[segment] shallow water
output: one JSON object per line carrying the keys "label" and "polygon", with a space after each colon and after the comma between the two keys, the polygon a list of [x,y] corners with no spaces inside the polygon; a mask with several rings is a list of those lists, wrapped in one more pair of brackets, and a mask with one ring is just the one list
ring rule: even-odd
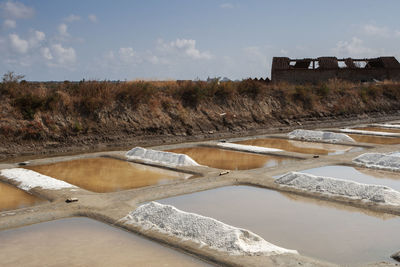
{"label": "shallow water", "polygon": [[239,141],[234,143],[248,145],[275,148],[293,152],[310,154],[329,155],[338,154],[342,154],[351,151],[361,150],[361,148],[357,148],[349,146],[341,145],[302,141],[292,140],[273,138],[263,138],[259,139],[254,139]]}
{"label": "shallow water", "polygon": [[47,202],[44,200],[28,193],[11,185],[4,183],[0,182],[0,212],[3,211],[12,210],[25,207],[32,206],[36,204]]}
{"label": "shallow water", "polygon": [[379,127],[354,127],[356,128],[351,128],[353,129],[369,131],[381,132],[396,133],[400,133],[400,129],[389,128]]}
{"label": "shallow water", "polygon": [[25,167],[38,172],[42,174],[56,178],[67,182],[91,191],[103,193],[105,192],[117,191],[164,183],[176,179],[182,179],[190,177],[192,175],[167,170],[139,164],[132,163],[120,160],[107,158],[90,158],[86,159],[82,159],[43,165]]}
{"label": "shallow water", "polygon": [[400,144],[400,138],[386,137],[369,135],[353,134],[347,134],[357,142],[367,143],[382,144]]}
{"label": "shallow water", "polygon": [[289,194],[284,194],[271,190],[247,186],[229,186],[165,199],[158,202],[175,206],[179,209],[211,217],[231,225],[247,229],[261,236],[266,240],[274,244],[285,248],[298,250],[300,254],[342,264],[363,264],[380,260],[392,261],[389,256],[400,249],[400,240],[397,235],[400,224],[400,217],[368,211],[342,205]]}
{"label": "shallow water", "polygon": [[258,168],[265,167],[271,167],[281,165],[286,163],[295,159],[284,157],[265,155],[260,155],[249,153],[226,150],[214,148],[202,147],[191,147],[187,148],[183,148],[168,150],[170,152],[186,154],[196,161],[197,163],[211,167],[221,169],[238,170],[242,170]]}
{"label": "shallow water", "polygon": [[310,169],[299,171],[305,173],[311,174],[319,176],[324,176],[342,179],[349,180],[361,183],[383,185],[394,189],[400,191],[400,174],[386,171],[373,170],[365,168],[358,168],[347,166],[332,165],[334,166],[325,166],[317,168]]}
{"label": "shallow water", "polygon": [[210,266],[204,262],[192,257],[143,238],[123,230],[86,218],[70,218],[37,224],[15,229],[0,231],[0,266],[6,266]]}

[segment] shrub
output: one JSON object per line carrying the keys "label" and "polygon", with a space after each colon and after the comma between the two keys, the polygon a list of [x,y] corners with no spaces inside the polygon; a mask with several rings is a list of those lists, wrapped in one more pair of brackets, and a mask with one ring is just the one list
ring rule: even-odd
{"label": "shrub", "polygon": [[313,106],[312,92],[311,91],[308,87],[301,85],[295,87],[295,91],[293,95],[293,99],[296,101],[300,101],[302,102],[304,107],[308,109],[311,109]]}
{"label": "shrub", "polygon": [[241,81],[238,86],[238,90],[239,94],[243,95],[247,95],[252,97],[254,98],[258,96],[261,92],[261,83],[253,80],[251,79],[248,79]]}

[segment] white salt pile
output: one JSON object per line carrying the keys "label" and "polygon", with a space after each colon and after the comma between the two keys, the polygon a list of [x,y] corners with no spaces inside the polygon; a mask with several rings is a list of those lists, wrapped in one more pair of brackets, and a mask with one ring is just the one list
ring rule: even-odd
{"label": "white salt pile", "polygon": [[400,124],[374,124],[372,125],[378,127],[391,128],[396,129],[400,129]]}
{"label": "white salt pile", "polygon": [[60,180],[38,173],[34,171],[21,168],[13,168],[11,169],[6,169],[0,170],[0,175],[17,182],[19,182],[18,187],[24,190],[29,190],[36,187],[40,187],[44,189],[55,190],[71,188],[78,188],[75,186]]}
{"label": "white salt pile", "polygon": [[396,152],[392,154],[372,153],[365,153],[353,159],[353,162],[358,165],[363,166],[370,168],[371,168],[394,171],[400,171],[400,161],[399,152]]}
{"label": "white salt pile", "polygon": [[395,156],[400,157],[400,151],[395,151],[397,152],[393,152],[388,155],[392,156]]}
{"label": "white salt pile", "polygon": [[306,191],[322,193],[322,194],[329,195],[343,196],[355,199],[374,202],[375,203],[382,203],[394,205],[400,205],[400,192],[397,191],[385,186],[377,185],[364,184],[351,181],[327,177],[316,176],[309,174],[294,172],[290,172],[275,180],[276,183]]}
{"label": "white salt pile", "polygon": [[217,143],[217,146],[223,148],[229,148],[242,151],[254,152],[259,153],[278,152],[282,151],[284,150],[278,149],[265,147],[261,147],[249,145],[244,145],[240,144],[228,143],[221,142]]}
{"label": "white salt pile", "polygon": [[147,149],[139,147],[135,147],[126,153],[126,157],[129,159],[140,160],[150,163],[156,163],[165,165],[170,166],[198,166],[200,165],[187,155],[169,152]]}
{"label": "white salt pile", "polygon": [[373,131],[364,130],[352,129],[340,129],[341,132],[353,134],[373,135],[379,136],[400,137],[400,134],[396,133],[385,132]]}
{"label": "white salt pile", "polygon": [[311,141],[322,141],[334,143],[341,142],[356,142],[352,138],[345,134],[339,133],[321,131],[297,129],[287,134],[291,140],[292,139]]}
{"label": "white salt pile", "polygon": [[220,251],[226,252],[232,255],[273,255],[287,253],[298,253],[294,250],[288,250],[274,245],[266,241],[257,235],[249,231],[231,226],[211,218],[192,213],[181,211],[170,205],[165,205],[155,202],[152,202],[139,206],[136,210],[131,212],[121,220],[122,222],[140,227],[145,230],[150,230],[176,237],[184,241],[191,241],[196,243],[200,246],[207,246],[212,249]]}

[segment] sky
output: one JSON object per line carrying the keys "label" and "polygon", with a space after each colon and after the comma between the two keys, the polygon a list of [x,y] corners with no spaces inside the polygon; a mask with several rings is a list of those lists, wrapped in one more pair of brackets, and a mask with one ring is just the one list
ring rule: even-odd
{"label": "sky", "polygon": [[36,0],[0,1],[0,76],[10,70],[26,76],[26,80],[37,81],[60,80],[124,80],[147,79],[161,80],[180,79],[205,79],[209,77],[227,77],[231,79],[270,77],[272,56],[284,56],[295,58],[329,56],[361,58],[394,55],[400,61],[400,1],[396,0],[331,0],[283,0],[279,1],[245,0],[228,1],[212,0],[116,0],[112,1],[100,0]]}

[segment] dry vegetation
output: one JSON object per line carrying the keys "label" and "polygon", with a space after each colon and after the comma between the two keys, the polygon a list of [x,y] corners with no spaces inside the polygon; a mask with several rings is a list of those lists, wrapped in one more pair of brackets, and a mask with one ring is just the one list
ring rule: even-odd
{"label": "dry vegetation", "polygon": [[121,133],[129,135],[174,134],[184,133],[189,135],[214,130],[236,130],[265,127],[273,123],[280,123],[284,120],[294,121],[312,117],[341,116],[348,114],[362,114],[372,112],[391,112],[400,110],[400,84],[388,81],[378,84],[356,84],[332,79],[328,83],[313,85],[270,84],[251,80],[244,80],[240,82],[213,82],[209,83],[200,81],[144,81],[122,82],[95,81],[52,83],[35,83],[20,81],[21,77],[12,76],[4,79],[0,86],[0,136],[4,141],[43,140],[65,141],[72,136],[85,135],[101,136],[108,139],[111,134],[120,135]]}

